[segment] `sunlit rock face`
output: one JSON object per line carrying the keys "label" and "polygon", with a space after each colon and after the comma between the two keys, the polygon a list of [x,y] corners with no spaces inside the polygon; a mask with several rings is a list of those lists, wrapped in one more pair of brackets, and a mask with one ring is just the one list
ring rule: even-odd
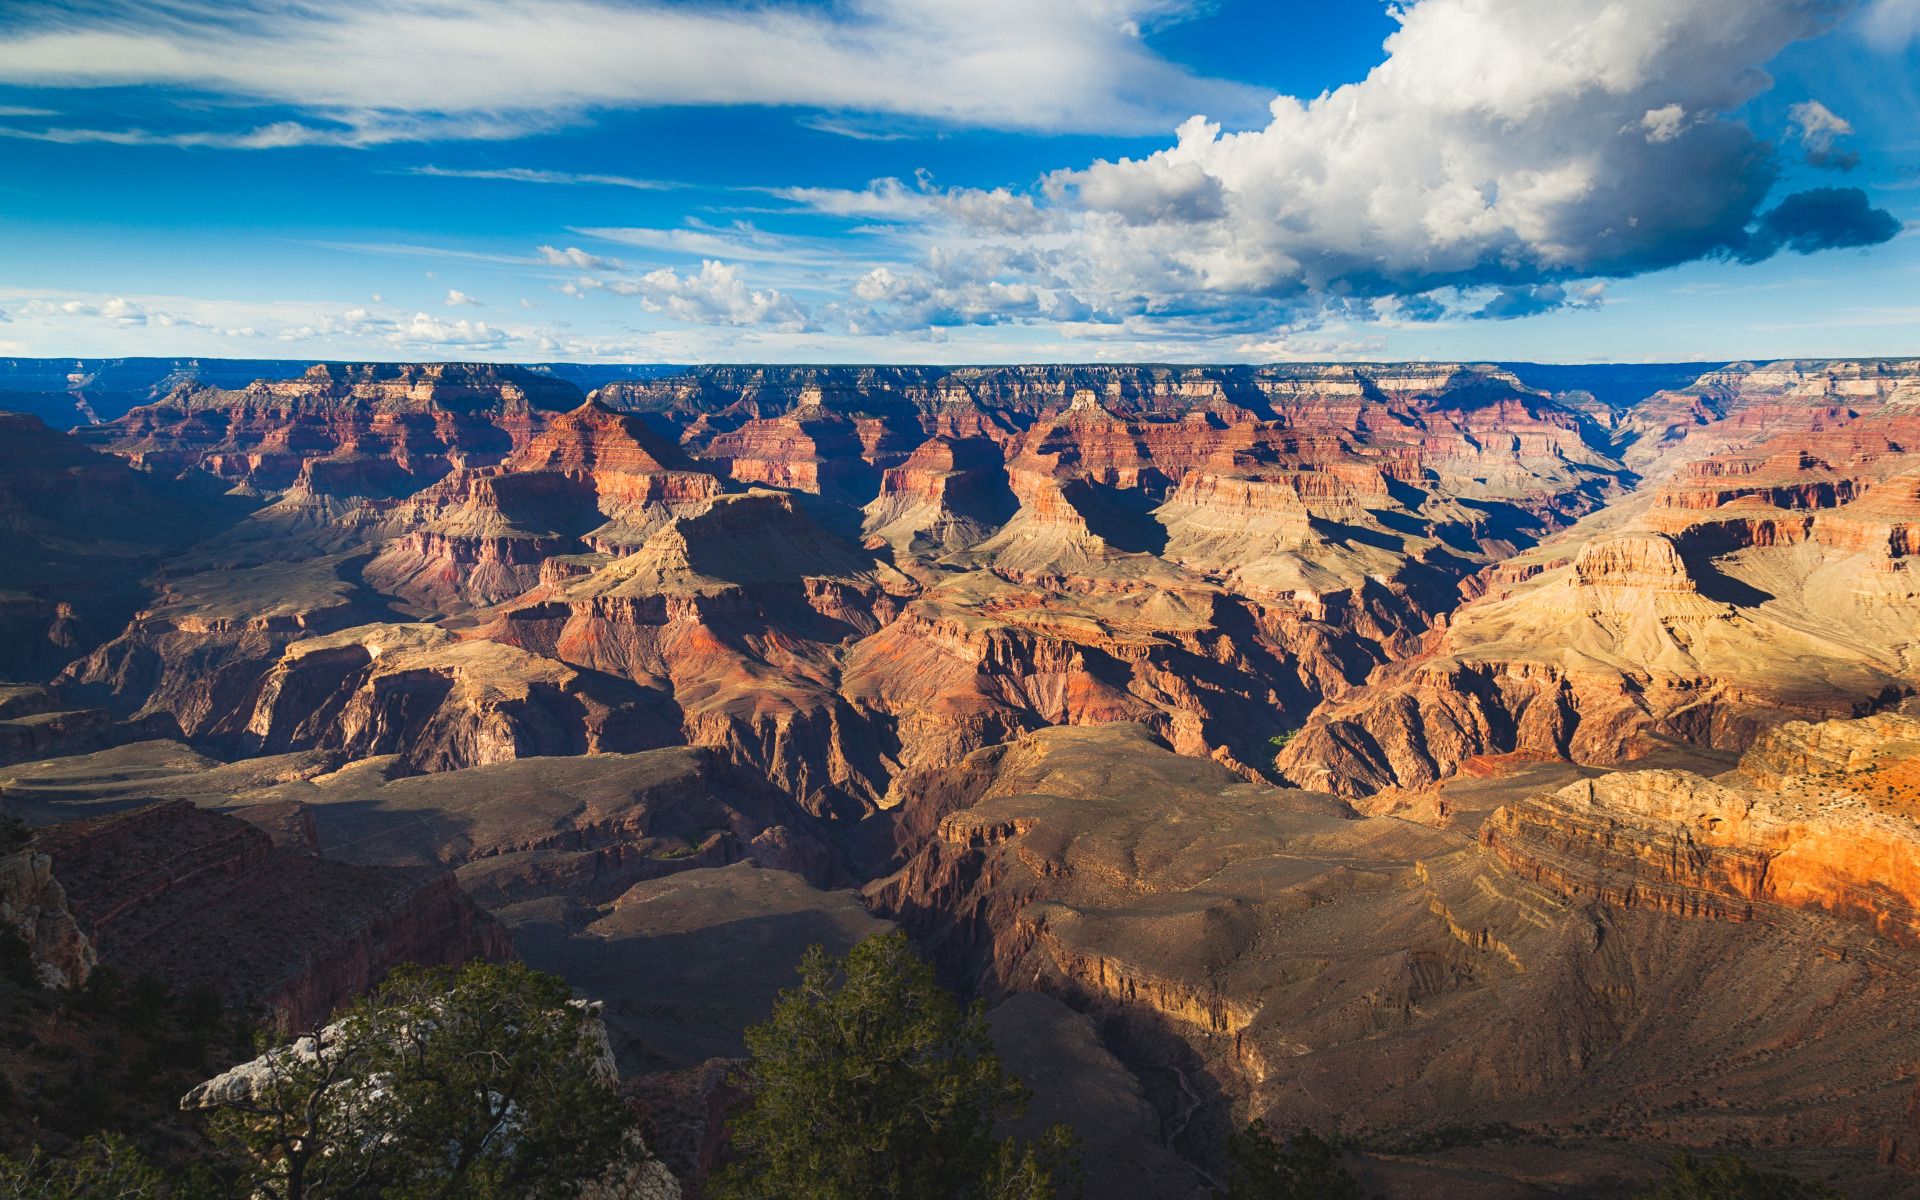
{"label": "sunlit rock face", "polygon": [[[1194,1118],[1174,1149],[1198,1155],[1246,1115],[1399,1138],[1502,1123],[1599,1144],[1870,1146],[1899,1121],[1912,1081],[1858,1065],[1919,1061],[1912,828],[1915,663],[1916,363],[1737,364],[1646,397],[1546,392],[1499,368],[1451,364],[1236,367],[704,368],[575,396],[504,368],[344,368],[225,392],[191,388],[78,439],[26,424],[0,471],[21,579],[0,610],[39,640],[0,702],[0,802],[41,822],[164,798],[232,809],[278,837],[309,813],[312,843],[357,865],[447,869],[512,927],[525,955],[627,1005],[610,1025],[632,1070],[731,1056],[803,951],[899,923],[966,989],[1054,1017],[1079,1009],[1157,1106]],[[1441,1177],[1460,1195],[1516,1195],[1520,1159],[1496,1148]],[[709,965],[752,957],[751,979],[668,969],[662,945]],[[117,606],[86,606],[90,571],[119,588]]]}
{"label": "sunlit rock face", "polygon": [[[1669,740],[1738,751],[1781,721],[1862,715],[1911,692],[1920,681],[1906,650],[1920,604],[1912,573],[1918,456],[1913,364],[1873,373],[1859,412],[1821,418],[1834,426],[1771,436],[1678,466],[1628,502],[1479,575],[1426,654],[1378,677],[1365,694],[1345,698],[1290,747],[1282,769],[1301,783],[1352,793],[1431,785],[1476,753],[1518,753],[1590,763],[1627,762]],[[1725,447],[1738,433],[1722,429],[1715,435]]]}
{"label": "sunlit rock face", "polygon": [[1627,771],[1533,797],[1495,812],[1480,836],[1508,867],[1568,894],[1594,896],[1612,904],[1731,921],[1761,920],[1778,907],[1812,910],[1865,926],[1895,946],[1920,948],[1920,768],[1920,719],[1890,712],[1858,720],[1787,723],[1768,732],[1742,759],[1736,775],[1719,782],[1676,771]]}
{"label": "sunlit rock face", "polygon": [[487,364],[372,364],[355,366],[317,365],[297,379],[260,380],[241,390],[226,390],[188,382],[155,404],[138,407],[119,420],[75,432],[86,443],[121,455],[137,468],[168,475],[199,470],[235,486],[271,493],[303,482],[315,491],[351,495],[404,495],[457,467],[493,464],[527,443],[546,416],[578,405],[580,393],[569,384],[516,367]]}

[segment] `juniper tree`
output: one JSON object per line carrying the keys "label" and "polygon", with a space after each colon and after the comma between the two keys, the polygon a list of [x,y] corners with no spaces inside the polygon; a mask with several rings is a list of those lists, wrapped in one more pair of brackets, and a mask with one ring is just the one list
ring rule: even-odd
{"label": "juniper tree", "polygon": [[1078,1195],[1079,1171],[1070,1130],[1058,1124],[1031,1144],[994,1138],[995,1121],[1024,1114],[1031,1094],[993,1054],[982,1004],[963,1009],[899,932],[869,937],[840,960],[815,945],[799,966],[800,986],[782,994],[769,1020],[745,1033],[752,1062],[739,1078],[749,1096],[732,1116],[732,1161],[709,1182],[708,1195],[724,1200],[1047,1200],[1063,1194]]}
{"label": "juniper tree", "polygon": [[520,966],[473,963],[461,968],[400,968],[319,1035],[272,1047],[251,1068],[250,1084],[209,1094],[205,1103],[221,1109],[211,1124],[212,1135],[248,1171],[251,1193],[265,1200],[329,1200],[368,1196],[397,1200],[558,1200],[631,1165],[639,1151],[632,1114],[617,1097],[603,1068],[604,1048],[589,1013],[572,1003],[565,981]]}

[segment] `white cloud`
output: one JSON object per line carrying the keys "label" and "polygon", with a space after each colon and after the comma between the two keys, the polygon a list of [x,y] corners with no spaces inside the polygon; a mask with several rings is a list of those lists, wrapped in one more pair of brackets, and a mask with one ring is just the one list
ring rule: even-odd
{"label": "white cloud", "polygon": [[691,228],[661,229],[636,227],[582,228],[574,232],[610,241],[703,258],[724,258],[817,266],[835,261],[837,246],[810,243],[805,240],[768,234],[745,222],[738,222],[732,228],[720,229],[689,222]]}
{"label": "white cloud", "polygon": [[1650,109],[1643,115],[1640,124],[1646,131],[1646,141],[1657,144],[1671,141],[1681,134],[1686,113],[1680,104],[1670,104],[1656,109]]}
{"label": "white cloud", "polygon": [[489,325],[485,322],[462,319],[449,322],[420,311],[411,321],[392,330],[386,337],[392,344],[437,347],[498,347],[517,339],[515,335]]}
{"label": "white cloud", "polygon": [[[161,133],[139,128],[124,129],[60,128],[28,129],[0,126],[0,137],[63,144],[100,144],[246,150],[267,150],[306,146],[366,147],[398,142],[444,139],[489,140],[516,138],[563,123],[553,114],[528,114],[505,118],[493,114],[419,117],[372,111],[342,111],[325,114],[331,123],[323,125],[284,120],[244,130],[209,130]],[[0,39],[0,79],[6,78],[7,41]]]}
{"label": "white cloud", "polygon": [[424,176],[509,181],[540,184],[613,186],[643,190],[672,190],[688,187],[681,183],[604,174],[589,174],[520,168],[476,169],[450,169],[429,165],[412,168],[405,173]]}
{"label": "white cloud", "polygon": [[1920,38],[1920,0],[1873,0],[1861,25],[1861,31],[1869,45],[1886,52],[1896,53],[1904,49],[1908,43]]}
{"label": "white cloud", "polygon": [[763,326],[794,333],[810,326],[810,313],[804,304],[776,290],[751,290],[739,276],[738,267],[707,259],[697,274],[690,271],[685,277],[665,268],[646,274],[637,284],[615,288],[640,294],[645,309],[697,324],[735,326]]}
{"label": "white cloud", "polygon": [[[1146,157],[1051,173],[1041,190],[1049,205],[995,231],[946,205],[920,223],[925,245],[956,263],[979,259],[995,236],[1033,261],[1002,253],[987,279],[951,279],[925,265],[867,274],[855,294],[861,302],[970,320],[1051,319],[1077,304],[1090,320],[1148,316],[1167,326],[1271,325],[1322,309],[1370,320],[1396,296],[1407,313],[1507,316],[1599,303],[1588,281],[1633,275],[1711,256],[1765,256],[1749,232],[1777,176],[1765,142],[1730,114],[1772,84],[1761,67],[1793,41],[1821,34],[1853,5],[1844,0],[1420,0],[1401,9],[1387,60],[1362,80],[1308,101],[1278,96],[1266,127],[1236,134],[1200,116],[1180,125],[1175,145]],[[889,181],[843,198],[907,210],[922,199]],[[1801,106],[1799,127],[1832,136],[1839,118]],[[1863,244],[1856,233],[1824,242],[1816,231],[1807,244]],[[824,210],[822,193],[789,194]],[[1014,284],[1036,289],[1014,304]],[[1862,230],[1878,221],[1849,214]]]}
{"label": "white cloud", "polygon": [[447,307],[470,306],[483,306],[482,302],[476,298],[454,289],[449,289],[444,303]]}
{"label": "white cloud", "polygon": [[561,250],[549,245],[541,245],[537,249],[541,262],[546,265],[565,266],[591,270],[617,270],[623,267],[618,260],[592,255],[576,247]]}
{"label": "white cloud", "polygon": [[700,104],[754,104],[890,114],[1002,128],[1148,133],[1197,108],[1250,116],[1264,97],[1246,85],[1202,79],[1156,55],[1136,33],[1142,19],[1172,20],[1201,8],[1192,0],[857,0],[835,6],[696,6],[659,2],[475,0],[339,0],[324,6],[260,0],[243,7],[132,0],[77,8],[49,0],[15,0],[0,38],[0,83],[45,87],[175,86],[300,108],[325,120],[281,122],[240,133],[157,134],[142,130],[14,131],[21,136],[253,147],[318,143],[352,144],[440,137],[432,128],[454,122],[466,137],[502,137],[594,108]]}
{"label": "white cloud", "polygon": [[1851,123],[1835,114],[1817,99],[1791,105],[1789,110],[1791,131],[1797,136],[1805,150],[1805,159],[1811,165],[1846,171],[1859,164],[1858,152],[1837,150],[1835,143],[1840,138],[1850,136],[1854,133]]}

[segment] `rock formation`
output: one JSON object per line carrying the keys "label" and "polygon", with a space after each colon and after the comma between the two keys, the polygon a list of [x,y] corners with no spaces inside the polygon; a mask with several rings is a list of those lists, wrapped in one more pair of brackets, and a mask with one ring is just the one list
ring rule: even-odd
{"label": "rock formation", "polygon": [[[1281,1128],[1340,1119],[1346,1133],[1511,1123],[1578,1142],[1578,1131],[1707,1146],[1737,1137],[1786,1144],[1854,1143],[1859,1172],[1911,1087],[1898,1069],[1861,1078],[1859,1064],[1910,1061],[1916,1049],[1910,889],[1913,825],[1834,798],[1825,775],[1795,776],[1818,793],[1761,795],[1667,771],[1616,773],[1501,809],[1474,837],[1386,818],[1345,820],[1331,797],[1258,788],[1158,747],[1134,726],[1050,729],[973,756],[933,840],[867,891],[877,910],[894,915],[987,996],[1039,990],[1098,1016],[1141,1056],[1221,1091],[1182,1148],[1205,1164],[1232,1100]],[[1911,760],[1913,721],[1878,718],[1781,729],[1742,768],[1757,774],[1808,751],[1879,770]],[[1467,1160],[1384,1161],[1385,1172],[1447,1171],[1457,1195],[1504,1195],[1520,1162],[1481,1152]]]}
{"label": "rock formation", "polygon": [[1454,613],[1425,654],[1379,674],[1368,689],[1329,705],[1288,750],[1280,768],[1292,779],[1353,794],[1433,783],[1475,754],[1516,753],[1611,764],[1649,753],[1661,738],[1739,751],[1770,725],[1793,718],[1861,715],[1910,693],[1919,681],[1907,650],[1920,596],[1909,580],[1914,460],[1902,449],[1912,441],[1915,419],[1904,400],[1824,434],[1793,434],[1696,462],[1646,493],[1646,505],[1625,526],[1577,528],[1482,577],[1480,597]]}
{"label": "rock formation", "polygon": [[[968,991],[1002,1004],[1009,1046],[1101,1093],[1095,1109],[1184,1157],[1135,1156],[1136,1175],[1191,1193],[1236,1119],[1342,1127],[1371,1141],[1369,1188],[1487,1198],[1643,1175],[1670,1145],[1769,1144],[1791,1163],[1819,1151],[1858,1195],[1880,1195],[1915,1142],[1903,1119],[1909,1064],[1919,1060],[1912,716],[1920,606],[1920,362],[1719,364],[1701,373],[1453,364],[982,367],[720,367],[608,376],[584,405],[557,368],[327,366],[277,381],[181,374],[123,417],[64,436],[28,423],[0,472],[23,569],[0,608],[18,647],[0,720],[0,803],[37,824],[222,810],[227,842],[340,868],[445,872],[502,917],[528,958],[605,997],[623,1068],[711,1079],[811,940],[837,948],[897,921]],[[1564,1180],[1515,1143],[1449,1150],[1463,1123],[1557,1142]],[[46,884],[16,867],[16,924]],[[105,922],[97,950],[109,962],[127,943]],[[248,959],[262,988],[294,977]],[[342,987],[368,976],[343,949]]]}
{"label": "rock formation", "polygon": [[128,980],[149,973],[178,994],[206,984],[229,1005],[261,1004],[280,1011],[291,1028],[309,1028],[399,962],[443,963],[512,953],[506,932],[473,905],[445,871],[359,867],[277,849],[269,835],[250,824],[181,801],[171,801],[44,829],[30,845],[64,889],[67,907],[101,963],[113,966]]}

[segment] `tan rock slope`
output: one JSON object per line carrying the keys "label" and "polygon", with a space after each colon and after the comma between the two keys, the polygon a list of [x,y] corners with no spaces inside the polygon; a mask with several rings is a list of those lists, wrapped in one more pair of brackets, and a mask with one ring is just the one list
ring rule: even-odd
{"label": "tan rock slope", "polygon": [[[1891,715],[1778,730],[1721,783],[1677,771],[1620,772],[1525,799],[1493,813],[1478,838],[1386,818],[1341,820],[1331,798],[1254,787],[1171,753],[1131,726],[1045,730],[969,759],[971,806],[948,813],[925,849],[867,890],[877,910],[895,915],[988,995],[1038,989],[1116,1024],[1139,1058],[1177,1068],[1213,1097],[1184,1148],[1204,1164],[1231,1111],[1395,1140],[1413,1132],[1508,1124],[1561,1139],[1558,1170],[1588,1153],[1585,1170],[1652,1173],[1607,1138],[1700,1145],[1855,1146],[1847,1169],[1861,1195],[1896,1195],[1903,1186],[1871,1165],[1882,1134],[1900,1124],[1920,1036],[1920,970],[1912,956],[1914,820],[1866,797],[1913,763],[1920,723]],[[1375,1160],[1371,1179],[1413,1188],[1443,1172],[1457,1196],[1513,1195],[1537,1166],[1524,1153],[1429,1151]]]}
{"label": "tan rock slope", "polygon": [[1385,787],[1420,787],[1451,774],[1471,755],[1513,753],[1611,764],[1649,753],[1664,739],[1739,751],[1770,726],[1789,719],[1863,714],[1913,691],[1919,682],[1911,634],[1920,618],[1920,590],[1909,582],[1916,504],[1915,407],[1893,402],[1834,431],[1776,437],[1749,450],[1694,462],[1654,490],[1638,517],[1616,530],[1575,531],[1488,572],[1483,595],[1454,614],[1427,654],[1379,673],[1368,689],[1330,704],[1287,750],[1279,768],[1299,782],[1359,795]]}
{"label": "tan rock slope", "polygon": [[[111,425],[65,441],[57,480],[31,454],[0,461],[0,486],[101,495],[104,521],[154,495],[177,507],[121,558],[122,616],[80,637],[37,581],[21,607],[40,656],[0,702],[6,745],[0,804],[41,824],[178,798],[355,868],[447,871],[509,925],[524,955],[606,998],[626,1069],[713,1080],[811,940],[837,948],[897,921],[967,990],[1004,1004],[1000,1033],[1039,1070],[1074,1078],[1119,1129],[1108,1195],[1191,1194],[1243,1119],[1341,1128],[1366,1141],[1370,1189],[1475,1198],[1631,1189],[1674,1146],[1740,1145],[1869,1197],[1901,1195],[1920,1028],[1913,718],[1920,497],[1920,362],[1732,364],[1640,397],[1580,370],[1433,364],[1244,367],[706,368],[604,386],[586,403],[544,375],[500,367],[333,367],[228,392],[189,385]],[[77,580],[85,541],[23,499],[22,545]]]}

